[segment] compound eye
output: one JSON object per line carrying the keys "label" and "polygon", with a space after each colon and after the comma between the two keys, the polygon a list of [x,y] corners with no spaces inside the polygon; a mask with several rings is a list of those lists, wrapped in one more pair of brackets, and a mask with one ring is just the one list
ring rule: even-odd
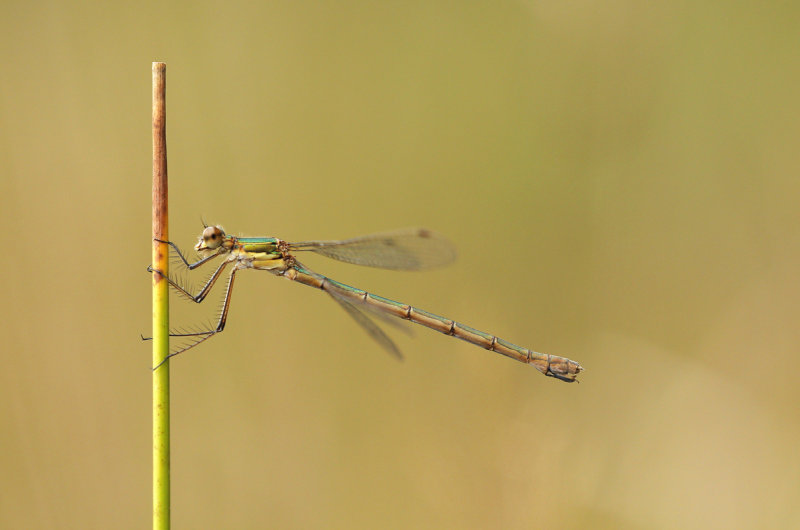
{"label": "compound eye", "polygon": [[204,246],[209,249],[216,249],[221,245],[223,240],[225,236],[224,232],[218,227],[215,226],[211,227],[207,227],[203,232],[202,237]]}

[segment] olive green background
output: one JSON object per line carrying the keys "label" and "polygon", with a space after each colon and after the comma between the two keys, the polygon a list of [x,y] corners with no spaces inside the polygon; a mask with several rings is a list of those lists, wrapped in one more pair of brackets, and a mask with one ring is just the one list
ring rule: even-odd
{"label": "olive green background", "polygon": [[[197,240],[201,216],[235,234],[299,240],[345,237],[420,225],[447,234],[461,251],[448,269],[422,273],[376,271],[311,257],[307,265],[344,282],[448,316],[521,345],[578,360],[586,369],[580,384],[566,385],[513,361],[417,326],[413,340],[390,330],[407,357],[401,364],[382,351],[325,295],[257,271],[240,274],[226,332],[171,362],[174,528],[783,528],[800,526],[799,376],[800,141],[800,9],[791,2],[281,2],[85,3],[5,2],[0,6],[0,190],[5,243],[0,384],[0,528],[147,528],[151,518],[151,350],[138,336],[150,329],[151,61],[167,62],[170,236],[187,249]],[[216,306],[187,308],[173,297],[175,321],[208,318]]]}

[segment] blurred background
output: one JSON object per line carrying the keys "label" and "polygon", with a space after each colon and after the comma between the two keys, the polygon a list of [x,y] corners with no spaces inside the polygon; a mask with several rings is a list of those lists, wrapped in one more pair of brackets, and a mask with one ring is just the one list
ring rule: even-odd
{"label": "blurred background", "polygon": [[[386,354],[324,294],[256,271],[239,274],[226,332],[172,361],[173,524],[177,528],[783,528],[800,526],[799,386],[800,252],[799,7],[790,2],[374,2],[82,3],[4,1],[0,7],[0,190],[8,256],[1,263],[5,296],[0,381],[0,528],[145,528],[151,524],[151,349],[138,338],[150,329],[151,61],[167,62],[170,238],[188,250],[202,229],[201,217],[233,234],[300,240],[338,238],[419,225],[446,234],[460,249],[459,261],[446,269],[420,273],[378,271],[311,257],[307,265],[338,280],[444,315],[535,350],[571,357],[586,367],[579,384],[566,385],[517,362],[417,326],[414,339],[390,332],[407,356],[402,364]],[[173,299],[173,323],[206,320],[216,307],[216,294],[207,309]]]}

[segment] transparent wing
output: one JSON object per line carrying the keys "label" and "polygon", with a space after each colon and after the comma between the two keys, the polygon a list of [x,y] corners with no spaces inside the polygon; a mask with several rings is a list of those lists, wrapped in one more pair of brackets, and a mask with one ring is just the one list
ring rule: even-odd
{"label": "transparent wing", "polygon": [[311,251],[330,258],[349,263],[373,267],[397,270],[420,270],[442,266],[451,263],[457,254],[454,246],[444,237],[434,232],[425,229],[415,228],[386,233],[375,234],[339,241],[309,241],[289,244],[290,251]]}
{"label": "transparent wing", "polygon": [[334,300],[340,304],[340,305],[381,347],[400,360],[404,360],[401,352],[394,342],[388,336],[385,332],[381,329],[358,307],[354,303],[338,294],[335,290],[328,290],[328,292]]}

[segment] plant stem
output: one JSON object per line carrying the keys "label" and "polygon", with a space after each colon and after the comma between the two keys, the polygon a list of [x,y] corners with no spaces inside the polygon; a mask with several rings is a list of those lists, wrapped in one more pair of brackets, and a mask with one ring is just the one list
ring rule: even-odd
{"label": "plant stem", "polygon": [[[154,62],[152,66],[152,109],[153,145],[152,226],[153,234],[152,263],[154,268],[168,274],[168,246],[155,240],[168,241],[166,127],[166,63]],[[164,530],[170,528],[170,416],[169,393],[169,361],[153,371],[153,529]],[[153,291],[153,366],[157,366],[169,354],[169,312],[168,283],[160,274],[154,273],[152,277]]]}

